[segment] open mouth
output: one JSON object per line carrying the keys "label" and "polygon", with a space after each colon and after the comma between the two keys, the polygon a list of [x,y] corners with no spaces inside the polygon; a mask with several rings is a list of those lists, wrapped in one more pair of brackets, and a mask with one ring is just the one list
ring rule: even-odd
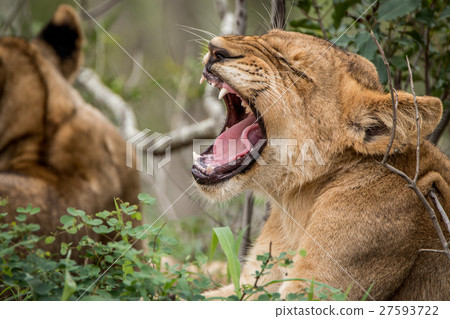
{"label": "open mouth", "polygon": [[227,110],[227,116],[225,124],[220,134],[208,148],[204,152],[199,155],[194,153],[194,163],[192,169],[192,174],[199,184],[215,184],[226,180],[236,175],[244,172],[252,166],[259,157],[267,141],[263,120],[254,106],[247,100],[240,95],[238,91],[222,80],[217,76],[205,69],[202,76],[201,83],[205,80],[211,85],[219,89],[219,99],[224,99]]}

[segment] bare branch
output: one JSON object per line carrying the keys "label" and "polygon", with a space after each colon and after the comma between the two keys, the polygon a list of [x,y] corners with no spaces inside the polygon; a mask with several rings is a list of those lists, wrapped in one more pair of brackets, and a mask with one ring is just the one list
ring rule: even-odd
{"label": "bare branch", "polygon": [[417,183],[418,175],[419,175],[420,155],[420,120],[418,107],[417,100],[415,92],[412,73],[408,57],[407,55],[406,58],[408,68],[410,83],[414,101],[415,109],[416,122],[417,134],[416,156],[416,168],[414,180],[413,179],[414,183]]}
{"label": "bare branch", "polygon": [[420,249],[419,252],[428,252],[441,253],[445,253],[445,251],[443,250],[427,249]]}
{"label": "bare branch", "polygon": [[[261,266],[261,271],[256,275],[255,280],[253,287],[255,290],[257,287],[257,285],[259,280],[264,273],[265,269],[266,269],[268,264],[273,257],[272,254],[272,240],[269,245],[269,252],[268,257],[263,263]],[[245,291],[241,296],[240,301],[244,300],[244,298],[246,295]]]}
{"label": "bare branch", "polygon": [[234,33],[233,32],[234,20],[234,16],[232,12],[229,9],[229,8],[228,4],[226,0],[216,0],[216,5],[218,12],[219,16],[221,19],[221,25],[220,27],[221,33],[225,35]]}
{"label": "bare branch", "polygon": [[0,34],[2,37],[5,33],[10,27],[14,21],[20,11],[24,5],[27,1],[28,0],[21,0],[16,2],[14,7],[13,8],[10,12],[5,22],[4,23],[0,32]]}
{"label": "bare branch", "polygon": [[437,143],[448,125],[450,122],[450,108],[446,109],[448,110],[445,110],[443,115],[439,123],[435,129],[432,133],[429,138],[429,141],[433,143],[433,144],[437,144]]}
{"label": "bare branch", "polygon": [[271,3],[271,24],[272,28],[283,29],[285,28],[286,17],[285,0],[272,0]]}
{"label": "bare branch", "polygon": [[436,207],[440,213],[449,233],[450,233],[450,222],[449,218],[445,212],[444,209],[440,203],[435,192],[435,190],[433,187],[430,192],[430,196],[432,199]]}
{"label": "bare branch", "polygon": [[121,134],[126,139],[134,135],[138,132],[135,114],[132,109],[123,99],[123,98],[112,91],[106,86],[102,82],[100,78],[93,70],[85,68],[80,73],[77,79],[77,83],[85,90],[90,93],[97,102],[102,104],[110,110],[119,124]]}
{"label": "bare branch", "polygon": [[[104,2],[90,10],[89,11],[89,15],[94,18],[97,18],[104,14],[110,10],[115,6],[121,2],[123,0],[110,0],[106,2]],[[84,20],[88,19],[92,19],[87,15],[83,11],[82,16]]]}
{"label": "bare branch", "polygon": [[216,0],[215,3],[216,3],[216,7],[220,20],[223,21],[225,17],[226,14],[230,11],[228,5],[227,0]]}
{"label": "bare branch", "polygon": [[247,191],[245,194],[245,204],[244,209],[245,225],[247,226],[246,235],[241,245],[241,257],[245,257],[250,247],[251,243],[250,236],[251,238],[251,224],[253,215],[254,199],[253,193],[251,191]]}
{"label": "bare branch", "polygon": [[172,151],[176,150],[183,147],[191,145],[194,139],[208,139],[212,137],[216,132],[215,131],[217,123],[213,118],[209,118],[202,121],[197,124],[193,124],[176,129],[165,134],[166,135],[171,137],[171,139],[165,143],[159,145],[155,145],[156,148],[153,155],[164,155],[166,148],[170,146]]}
{"label": "bare branch", "polygon": [[[397,115],[398,101],[398,97],[397,92],[393,89],[392,85],[392,81],[390,67],[383,50],[372,31],[370,33],[377,46],[378,50],[381,54],[383,62],[386,68],[388,79],[388,83],[390,91],[393,108],[393,123],[391,137],[389,144],[387,148],[383,159],[381,163],[386,163],[389,154],[395,137],[396,131]],[[394,92],[396,97],[394,99]]]}
{"label": "bare branch", "polygon": [[236,0],[235,3],[235,13],[234,34],[242,35],[245,34],[247,22],[246,4],[246,0]]}
{"label": "bare branch", "polygon": [[[384,157],[380,164],[392,172],[398,175],[407,181],[408,185],[416,194],[428,213],[432,221],[438,236],[444,249],[443,251],[450,261],[450,251],[449,244],[446,240],[438,221],[434,210],[417,186],[416,181],[417,181],[420,150],[420,134],[419,136],[420,125],[418,117],[418,110],[416,98],[412,81],[412,73],[410,67],[408,58],[407,57],[408,68],[410,73],[410,77],[416,111],[416,122],[418,134],[417,155],[416,171],[414,179],[412,179],[403,172],[387,163],[386,162],[392,143],[393,137],[395,137],[395,126],[393,129],[391,140],[388,146]],[[394,111],[394,116],[393,121],[396,121],[397,114],[396,110],[398,102],[398,98],[396,93],[396,99],[393,98],[393,90],[391,82],[389,65],[385,57],[384,52],[371,30],[371,35],[377,45],[378,49],[381,54],[387,70],[389,83],[391,92],[392,103]],[[420,250],[423,251],[431,251],[429,250]],[[431,194],[430,192],[430,196],[433,197]]]}
{"label": "bare branch", "polygon": [[327,35],[326,30],[323,24],[322,19],[320,12],[320,9],[318,5],[316,0],[313,0],[312,3],[314,8],[317,15],[317,20],[319,24],[321,30],[323,34],[324,39],[328,40],[328,36]]}

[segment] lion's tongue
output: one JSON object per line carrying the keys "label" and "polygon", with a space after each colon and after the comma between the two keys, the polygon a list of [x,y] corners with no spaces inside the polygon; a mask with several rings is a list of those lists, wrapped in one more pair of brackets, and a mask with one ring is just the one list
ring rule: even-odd
{"label": "lion's tongue", "polygon": [[260,134],[256,131],[259,131],[259,127],[257,123],[255,123],[256,119],[252,113],[245,118],[245,119],[226,130],[222,134],[218,136],[213,145],[213,151],[214,157],[211,164],[214,166],[220,166],[229,163],[246,154],[251,150],[253,139],[260,139]]}

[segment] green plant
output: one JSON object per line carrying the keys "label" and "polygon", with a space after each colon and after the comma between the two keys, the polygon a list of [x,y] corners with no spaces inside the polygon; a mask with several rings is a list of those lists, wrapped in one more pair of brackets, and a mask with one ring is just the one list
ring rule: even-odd
{"label": "green plant", "polygon": [[[1,223],[6,215],[7,201],[3,198],[0,202],[1,213],[0,218],[0,300],[162,300],[202,300],[201,292],[212,287],[212,283],[207,277],[187,270],[188,264],[170,266],[162,264],[163,257],[171,254],[171,247],[178,243],[172,238],[166,236],[159,225],[143,225],[134,227],[125,217],[140,219],[139,206],[133,205],[116,200],[116,210],[100,212],[90,217],[84,211],[68,208],[68,214],[61,217],[61,230],[49,236],[36,236],[39,225],[26,222],[29,214],[38,214],[40,210],[30,207],[18,209],[19,214],[13,223]],[[110,241],[104,243],[95,241],[86,234],[78,243],[62,242],[59,256],[52,256],[43,249],[37,248],[40,242],[53,246],[63,232],[73,234],[85,228],[108,236]],[[145,239],[149,246],[145,252],[134,249],[131,244],[135,241]],[[86,262],[79,264],[70,258],[73,251],[81,253]],[[147,195],[140,195],[141,205],[152,204],[155,200]]]}
{"label": "green plant", "polygon": [[291,258],[297,254],[304,258],[307,254],[305,250],[285,252],[276,257],[272,256],[271,250],[263,255],[258,255],[256,259],[260,261],[260,269],[254,273],[255,280],[253,284],[245,284],[241,286],[239,281],[241,269],[237,255],[237,251],[242,237],[241,233],[235,241],[235,239],[229,227],[223,227],[219,228],[214,228],[211,242],[210,257],[210,261],[213,258],[216,248],[219,242],[226,256],[228,263],[228,267],[235,289],[235,294],[227,297],[215,297],[210,299],[233,300],[249,300],[250,298],[262,301],[277,300],[282,300],[281,295],[277,292],[273,293],[268,291],[269,286],[279,283],[293,281],[301,281],[310,283],[308,288],[296,294],[290,293],[285,300],[311,301],[314,300],[332,300],[341,301],[346,300],[351,287],[345,292],[322,283],[311,280],[296,278],[288,278],[279,280],[275,280],[259,285],[259,280],[262,276],[267,275],[274,266],[288,268],[292,267],[293,262]]}

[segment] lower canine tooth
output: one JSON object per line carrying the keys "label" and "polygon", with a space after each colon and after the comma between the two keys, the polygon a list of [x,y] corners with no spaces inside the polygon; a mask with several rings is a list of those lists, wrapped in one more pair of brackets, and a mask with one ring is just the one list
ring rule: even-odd
{"label": "lower canine tooth", "polygon": [[214,169],[209,163],[206,169],[206,173],[209,174],[213,172],[214,170]]}
{"label": "lower canine tooth", "polygon": [[225,88],[222,88],[219,93],[218,99],[220,100],[221,99],[227,94],[230,92]]}

